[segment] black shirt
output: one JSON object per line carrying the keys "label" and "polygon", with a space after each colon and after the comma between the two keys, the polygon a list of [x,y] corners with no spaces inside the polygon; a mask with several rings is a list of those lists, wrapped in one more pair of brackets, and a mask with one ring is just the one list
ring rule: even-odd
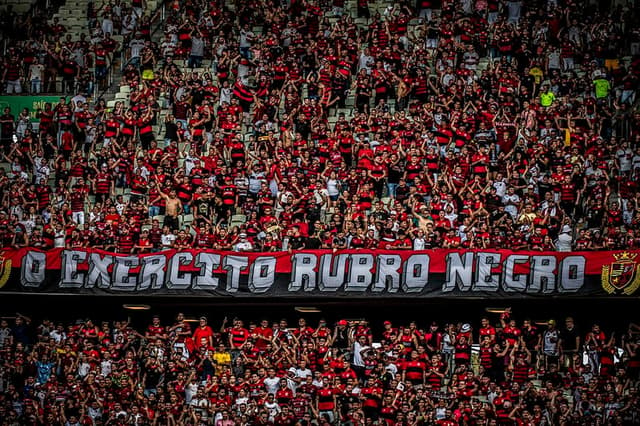
{"label": "black shirt", "polygon": [[29,326],[23,322],[21,325],[17,325],[17,324],[12,327],[12,334],[14,337],[15,342],[19,342],[25,345],[27,345],[31,342]]}
{"label": "black shirt", "polygon": [[576,345],[576,338],[580,336],[579,331],[575,327],[570,330],[566,329],[561,331],[562,346],[564,351],[575,351],[579,349]]}
{"label": "black shirt", "polygon": [[0,118],[1,123],[0,126],[1,133],[0,138],[5,139],[10,139],[12,135],[14,130],[14,126],[15,118],[12,114],[3,114]]}

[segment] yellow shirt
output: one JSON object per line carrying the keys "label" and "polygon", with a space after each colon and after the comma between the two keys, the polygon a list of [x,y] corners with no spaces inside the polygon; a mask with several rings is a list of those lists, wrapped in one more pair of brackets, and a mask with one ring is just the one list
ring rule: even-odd
{"label": "yellow shirt", "polygon": [[607,97],[610,89],[610,85],[609,81],[603,78],[601,78],[594,80],[596,98],[600,99],[603,98]]}
{"label": "yellow shirt", "polygon": [[540,98],[541,105],[544,107],[548,107],[552,105],[552,104],[555,99],[555,95],[550,91],[545,93],[541,93]]}
{"label": "yellow shirt", "polygon": [[213,360],[215,361],[216,365],[216,374],[218,374],[222,372],[222,366],[226,366],[231,364],[231,354],[228,352],[215,352],[213,355]]}
{"label": "yellow shirt", "polygon": [[534,77],[535,83],[539,85],[541,82],[544,75],[543,70],[538,67],[533,67],[532,69],[531,67],[529,74]]}
{"label": "yellow shirt", "polygon": [[517,223],[532,223],[535,218],[537,217],[536,213],[530,212],[532,213],[529,213],[523,212],[520,216],[517,221]]}

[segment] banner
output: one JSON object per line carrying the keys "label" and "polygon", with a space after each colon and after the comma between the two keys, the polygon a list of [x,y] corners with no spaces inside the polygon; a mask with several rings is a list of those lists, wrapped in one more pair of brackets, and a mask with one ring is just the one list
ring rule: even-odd
{"label": "banner", "polygon": [[39,95],[31,96],[15,95],[17,96],[0,96],[0,111],[3,111],[5,107],[10,107],[12,115],[17,118],[24,108],[28,108],[31,116],[31,121],[35,122],[39,121],[36,116],[37,110],[40,109],[45,110],[45,103],[51,103],[54,107],[60,100],[60,96],[43,96]]}
{"label": "banner", "polygon": [[149,254],[127,255],[88,249],[53,249],[45,252],[33,249],[3,250],[0,262],[0,292],[21,292],[75,294],[189,295],[211,297],[435,297],[490,297],[507,298],[569,296],[629,296],[635,294],[640,284],[640,251],[611,252],[607,251],[559,253],[551,252],[436,250],[413,251],[371,250],[320,250],[291,252],[247,253],[200,250],[178,251],[172,250]]}

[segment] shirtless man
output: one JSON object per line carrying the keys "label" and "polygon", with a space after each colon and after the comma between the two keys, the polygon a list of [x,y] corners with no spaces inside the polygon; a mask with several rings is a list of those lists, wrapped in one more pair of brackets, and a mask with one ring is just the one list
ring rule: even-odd
{"label": "shirtless man", "polygon": [[433,224],[433,221],[431,217],[428,212],[428,209],[426,205],[421,205],[419,211],[420,212],[416,212],[415,208],[418,203],[414,199],[411,203],[411,211],[413,215],[418,221],[418,228],[426,232],[428,224]]}
{"label": "shirtless man", "polygon": [[176,191],[172,189],[167,196],[167,194],[163,192],[159,185],[156,183],[160,196],[165,199],[166,207],[165,216],[163,226],[168,226],[172,230],[179,229],[179,222],[178,217],[182,211],[182,203],[177,197]]}

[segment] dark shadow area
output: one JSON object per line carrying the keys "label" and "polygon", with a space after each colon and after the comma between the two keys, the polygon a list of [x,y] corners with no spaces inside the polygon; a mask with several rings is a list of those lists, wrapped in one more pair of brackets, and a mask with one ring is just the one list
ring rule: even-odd
{"label": "dark shadow area", "polygon": [[[55,320],[70,321],[81,318],[90,318],[96,321],[121,319],[130,317],[134,325],[146,325],[154,314],[159,314],[165,323],[171,320],[178,312],[183,312],[189,317],[206,315],[214,326],[218,326],[226,315],[229,319],[237,316],[246,322],[265,318],[271,321],[287,319],[292,327],[299,316],[314,324],[322,317],[331,323],[343,318],[350,319],[367,318],[375,329],[382,328],[382,321],[389,320],[400,325],[415,319],[421,329],[434,320],[441,324],[449,322],[469,322],[475,325],[481,317],[486,315],[494,322],[499,322],[499,314],[486,312],[486,308],[512,308],[514,316],[519,322],[526,318],[536,321],[545,321],[551,318],[559,320],[572,315],[583,327],[598,321],[604,329],[623,329],[631,321],[640,322],[640,298],[599,300],[589,299],[536,299],[526,300],[414,299],[377,299],[366,300],[326,299],[277,299],[271,298],[247,300],[192,297],[71,296],[39,295],[4,295],[0,300],[0,316],[12,316],[17,311],[36,320],[44,318]],[[124,309],[123,304],[145,304],[151,306],[151,310],[141,311]],[[295,307],[317,307],[320,313],[296,312]]]}

